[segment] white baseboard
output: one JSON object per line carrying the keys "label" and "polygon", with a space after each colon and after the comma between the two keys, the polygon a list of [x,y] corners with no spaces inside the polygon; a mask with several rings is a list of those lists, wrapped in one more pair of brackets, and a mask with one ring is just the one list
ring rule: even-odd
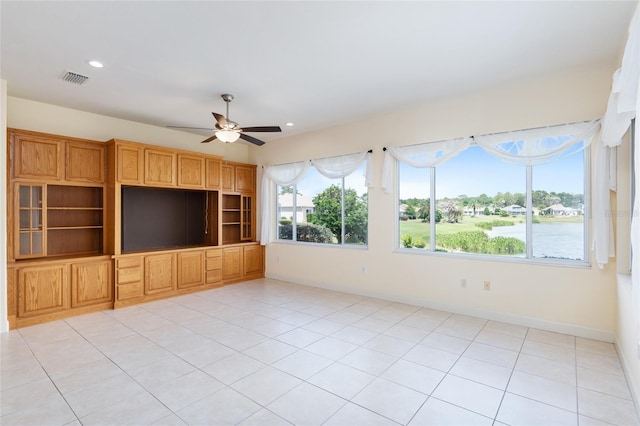
{"label": "white baseboard", "polygon": [[392,293],[370,291],[352,287],[332,284],[306,279],[299,279],[272,273],[266,273],[265,277],[298,284],[355,294],[434,309],[496,321],[576,336],[611,343],[615,343],[615,335],[613,331],[604,330],[528,317],[458,305],[441,303],[425,299],[404,296]]}
{"label": "white baseboard", "polygon": [[636,383],[630,373],[631,369],[629,367],[628,363],[623,354],[619,349],[618,340],[616,336],[616,340],[615,344],[617,351],[627,382],[631,395],[633,401],[639,418],[640,418],[640,396],[637,391],[638,388],[635,386],[640,386],[640,383]]}

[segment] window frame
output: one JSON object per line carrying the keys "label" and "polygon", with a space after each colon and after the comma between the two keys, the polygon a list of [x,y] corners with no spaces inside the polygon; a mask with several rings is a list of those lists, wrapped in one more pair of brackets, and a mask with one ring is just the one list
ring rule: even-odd
{"label": "window frame", "polygon": [[[369,237],[369,204],[367,196],[367,244],[353,244],[345,243],[345,181],[346,177],[340,178],[341,196],[341,229],[340,242],[335,244],[304,241],[298,241],[297,238],[297,184],[292,185],[287,187],[292,188],[292,206],[293,210],[292,215],[292,239],[281,239],[278,230],[279,223],[278,212],[278,204],[279,188],[284,188],[284,186],[276,185],[275,198],[275,206],[276,214],[274,215],[275,220],[272,226],[275,225],[276,229],[274,242],[289,244],[296,244],[312,246],[331,247],[358,249],[368,249]],[[368,194],[370,188],[366,188]],[[359,170],[358,168],[354,173]],[[312,169],[314,166],[310,166]]]}
{"label": "window frame", "polygon": [[[394,252],[406,253],[422,255],[452,257],[466,259],[533,264],[568,267],[591,268],[590,245],[591,201],[591,144],[587,147],[582,149],[583,161],[584,211],[583,228],[583,260],[577,260],[533,257],[533,241],[532,240],[533,222],[532,196],[533,192],[533,165],[526,166],[526,219],[526,251],[524,257],[490,255],[492,254],[446,252],[436,251],[436,222],[432,219],[436,218],[436,203],[437,197],[436,190],[437,170],[438,166],[428,168],[430,173],[429,185],[430,189],[430,246],[424,249],[405,248],[401,246],[399,213],[400,197],[400,170],[399,166],[400,160],[394,158],[395,176],[395,224]],[[479,146],[473,142],[470,147]]]}

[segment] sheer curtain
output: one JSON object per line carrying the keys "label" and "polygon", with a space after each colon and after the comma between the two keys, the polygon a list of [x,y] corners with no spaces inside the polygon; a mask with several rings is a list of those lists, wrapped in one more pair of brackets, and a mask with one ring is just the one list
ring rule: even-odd
{"label": "sheer curtain", "polygon": [[[622,61],[622,66],[614,73],[612,87],[602,125],[602,130],[598,143],[594,177],[595,183],[594,208],[594,232],[593,248],[597,264],[602,268],[614,254],[610,200],[610,191],[616,190],[615,174],[616,170],[615,159],[615,148],[622,143],[622,138],[629,128],[632,120],[637,114],[640,95],[640,5],[635,12],[629,30],[629,34]],[[635,180],[636,194],[632,217],[631,245],[636,266],[640,256],[640,208],[638,192],[640,177],[636,166],[636,175],[631,178]],[[632,281],[636,289],[640,288],[640,266],[632,269]],[[638,125],[635,126],[635,134],[636,148],[638,141]],[[640,299],[635,303],[640,306]],[[640,329],[640,318],[638,324]]]}
{"label": "sheer curtain", "polygon": [[545,163],[559,156],[576,152],[589,146],[594,136],[600,127],[600,120],[595,120],[591,122],[568,124],[541,128],[478,136],[474,138],[476,143],[486,151],[508,163],[526,166]]}
{"label": "sheer curtain", "polygon": [[311,162],[320,174],[330,179],[342,178],[351,174],[359,168],[363,161],[367,161],[364,175],[365,177],[365,185],[369,188],[373,186],[373,165],[371,160],[371,153],[367,151],[364,152],[318,159],[312,159]]}
{"label": "sheer curtain", "polygon": [[272,203],[274,196],[273,190],[275,185],[286,186],[292,186],[299,182],[304,176],[310,166],[310,161],[304,161],[272,166],[264,166],[262,181],[261,225],[261,245],[265,245],[271,241],[272,217]]}
{"label": "sheer curtain", "polygon": [[387,147],[385,153],[383,164],[382,178],[381,187],[386,193],[390,193],[394,182],[393,171],[393,158],[403,162],[414,167],[421,168],[433,167],[443,163],[466,149],[471,144],[472,138],[459,138],[457,139],[405,146]]}

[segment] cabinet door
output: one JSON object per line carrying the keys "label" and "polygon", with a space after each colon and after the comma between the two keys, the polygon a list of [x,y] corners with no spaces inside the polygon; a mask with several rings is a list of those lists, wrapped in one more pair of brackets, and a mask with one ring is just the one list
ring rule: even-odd
{"label": "cabinet door", "polygon": [[244,259],[244,275],[263,274],[263,247],[259,245],[250,245],[243,247],[244,251],[243,255]]}
{"label": "cabinet door", "polygon": [[80,263],[71,265],[71,307],[77,307],[108,302],[112,301],[111,261],[105,260],[106,261]]}
{"label": "cabinet door", "polygon": [[52,180],[61,180],[63,176],[63,163],[62,158],[63,142],[34,136],[16,134],[13,139],[14,147],[14,176],[17,178],[34,178]]}
{"label": "cabinet door", "polygon": [[242,275],[243,266],[242,261],[242,247],[228,247],[223,249],[222,270],[222,275],[224,280],[240,278]]}
{"label": "cabinet door", "polygon": [[255,194],[255,167],[253,166],[235,165],[235,191],[240,192],[246,194]]}
{"label": "cabinet door", "polygon": [[143,168],[143,157],[142,150],[140,147],[118,144],[117,147],[117,178],[118,182],[126,184],[142,184],[143,180],[142,172]]}
{"label": "cabinet door", "polygon": [[149,295],[164,292],[175,290],[176,279],[175,254],[159,254],[155,255],[146,256],[145,261],[145,294]]}
{"label": "cabinet door", "polygon": [[65,178],[69,181],[104,183],[105,179],[105,146],[97,144],[84,143],[78,142],[68,142],[66,145],[66,155]]}
{"label": "cabinet door", "polygon": [[204,159],[200,157],[178,154],[178,187],[185,187],[204,188]]}
{"label": "cabinet door", "polygon": [[240,235],[242,241],[253,241],[253,218],[254,214],[253,207],[253,197],[249,196],[242,195],[241,198],[241,237]]}
{"label": "cabinet door", "polygon": [[187,288],[202,285],[204,282],[204,272],[205,268],[203,263],[204,255],[204,251],[198,251],[196,252],[182,252],[177,254],[178,278],[178,288]]}
{"label": "cabinet door", "polygon": [[17,184],[15,187],[14,240],[15,258],[22,258],[46,256],[46,243],[44,206],[45,202],[44,198],[45,196],[44,185]]}
{"label": "cabinet door", "polygon": [[22,268],[18,270],[18,317],[25,317],[41,315],[66,310],[69,306],[68,284],[67,269],[66,264],[56,264],[48,266],[30,267]]}
{"label": "cabinet door", "polygon": [[221,189],[224,191],[233,192],[235,191],[234,178],[234,165],[222,164],[221,167]]}
{"label": "cabinet door", "polygon": [[221,161],[217,159],[207,158],[206,161],[206,188],[214,190],[220,189],[221,185]]}
{"label": "cabinet door", "polygon": [[168,186],[176,186],[176,162],[174,153],[149,149],[145,149],[145,184],[149,185]]}

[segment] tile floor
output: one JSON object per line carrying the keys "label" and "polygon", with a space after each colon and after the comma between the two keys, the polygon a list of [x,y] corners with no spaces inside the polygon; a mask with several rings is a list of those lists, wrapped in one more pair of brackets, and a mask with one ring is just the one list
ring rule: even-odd
{"label": "tile floor", "polygon": [[46,425],[136,424],[193,425],[436,425],[531,425],[638,425],[638,419],[614,346],[606,343],[398,303],[265,279],[112,311],[89,314],[1,334],[1,424]]}

